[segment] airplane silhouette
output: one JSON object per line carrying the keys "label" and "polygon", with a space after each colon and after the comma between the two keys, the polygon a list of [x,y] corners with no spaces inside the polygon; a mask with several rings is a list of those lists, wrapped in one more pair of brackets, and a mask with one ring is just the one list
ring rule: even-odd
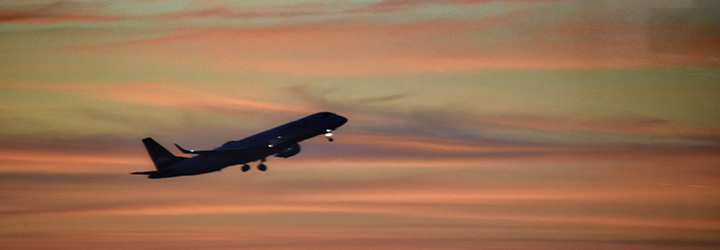
{"label": "airplane silhouette", "polygon": [[247,172],[251,168],[247,163],[259,160],[262,162],[256,167],[261,171],[266,171],[267,167],[264,163],[267,157],[273,155],[277,157],[286,158],[293,156],[300,152],[300,142],[318,135],[323,134],[332,142],[332,132],[347,122],[347,118],[328,112],[320,112],[237,141],[229,141],[217,148],[210,150],[188,150],[174,144],[180,151],[186,154],[197,154],[191,158],[175,156],[165,148],[149,137],[142,140],[157,170],[144,172],[135,172],[131,174],[146,175],[150,178],[163,178],[195,175],[218,171],[229,166],[242,164],[242,171]]}

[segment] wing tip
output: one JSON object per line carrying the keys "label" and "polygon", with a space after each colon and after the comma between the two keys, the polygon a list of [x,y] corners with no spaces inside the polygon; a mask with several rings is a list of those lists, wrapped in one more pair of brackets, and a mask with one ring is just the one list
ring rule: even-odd
{"label": "wing tip", "polygon": [[194,150],[188,150],[183,148],[176,143],[174,145],[183,153],[187,154],[191,154],[194,153]]}

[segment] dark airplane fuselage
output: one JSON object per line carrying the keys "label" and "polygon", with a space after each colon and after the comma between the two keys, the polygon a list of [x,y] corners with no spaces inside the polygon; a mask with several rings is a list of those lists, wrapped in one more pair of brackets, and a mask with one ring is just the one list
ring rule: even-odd
{"label": "dark airplane fuselage", "polygon": [[[203,151],[185,150],[186,153],[197,153],[195,157],[187,158],[178,157],[177,162],[169,166],[162,167],[156,163],[159,171],[139,172],[133,174],[146,174],[150,178],[162,178],[191,175],[195,175],[218,171],[229,166],[243,164],[260,160],[264,161],[266,157],[273,155],[286,158],[298,153],[300,149],[298,143],[302,141],[318,135],[325,134],[329,137],[329,133],[347,122],[347,118],[328,112],[320,112],[248,137],[241,140],[227,142],[221,146],[212,150]],[[151,157],[154,157],[151,151]]]}

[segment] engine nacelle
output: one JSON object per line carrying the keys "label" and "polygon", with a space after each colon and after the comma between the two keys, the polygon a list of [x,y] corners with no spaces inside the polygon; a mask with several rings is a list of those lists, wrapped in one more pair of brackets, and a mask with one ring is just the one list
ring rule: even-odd
{"label": "engine nacelle", "polygon": [[296,143],[284,149],[275,155],[276,157],[287,158],[295,155],[299,153],[300,151],[300,145]]}

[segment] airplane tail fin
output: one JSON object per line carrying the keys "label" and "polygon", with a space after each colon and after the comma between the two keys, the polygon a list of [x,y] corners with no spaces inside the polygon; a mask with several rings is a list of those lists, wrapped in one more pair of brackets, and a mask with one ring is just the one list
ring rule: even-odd
{"label": "airplane tail fin", "polygon": [[174,155],[154,140],[149,137],[142,140],[150,156],[158,171],[160,171],[181,161],[188,158],[183,157],[179,157]]}

